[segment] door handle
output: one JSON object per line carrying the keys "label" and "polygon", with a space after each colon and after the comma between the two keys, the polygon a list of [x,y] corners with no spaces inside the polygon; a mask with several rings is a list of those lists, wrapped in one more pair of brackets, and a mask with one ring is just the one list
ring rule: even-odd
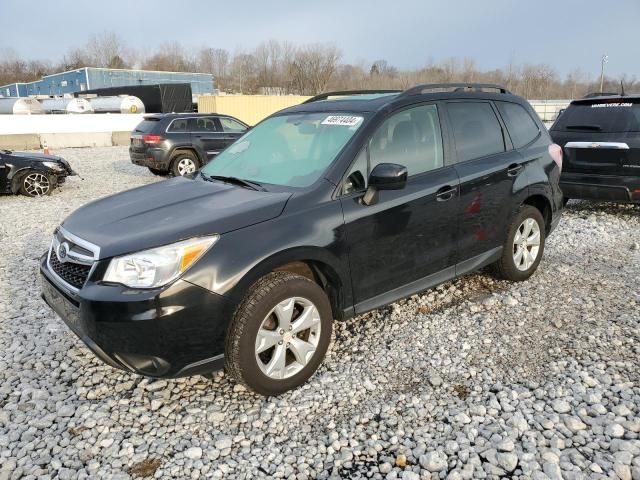
{"label": "door handle", "polygon": [[512,164],[507,168],[507,172],[508,176],[517,176],[523,168],[523,164],[514,164],[516,163]]}
{"label": "door handle", "polygon": [[436,200],[439,201],[445,201],[449,200],[454,197],[457,191],[457,187],[453,187],[449,185],[448,185],[441,187],[436,193]]}

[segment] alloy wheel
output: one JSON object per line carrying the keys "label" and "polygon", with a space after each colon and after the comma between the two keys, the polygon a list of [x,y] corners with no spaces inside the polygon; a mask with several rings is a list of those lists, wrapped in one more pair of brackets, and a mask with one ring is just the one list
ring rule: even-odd
{"label": "alloy wheel", "polygon": [[519,270],[524,271],[528,270],[535,262],[538,256],[540,247],[540,228],[537,222],[531,218],[526,218],[521,224],[516,231],[513,242],[513,258],[515,265]]}
{"label": "alloy wheel", "polygon": [[196,165],[192,158],[185,157],[178,160],[177,168],[178,172],[181,176],[192,173],[196,170]]}
{"label": "alloy wheel", "polygon": [[271,379],[281,380],[291,377],[299,372],[311,361],[319,344],[321,331],[321,318],[318,310],[312,302],[304,298],[298,297],[292,297],[278,303],[263,320],[257,334],[255,344],[255,358],[262,372]]}
{"label": "alloy wheel", "polygon": [[47,195],[49,193],[51,186],[49,180],[46,175],[39,173],[35,172],[27,175],[23,180],[24,190],[27,194],[34,197]]}

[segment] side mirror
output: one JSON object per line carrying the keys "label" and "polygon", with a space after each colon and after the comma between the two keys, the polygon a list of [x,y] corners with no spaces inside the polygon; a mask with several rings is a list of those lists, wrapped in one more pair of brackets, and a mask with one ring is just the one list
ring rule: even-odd
{"label": "side mirror", "polygon": [[382,163],[377,165],[370,174],[369,179],[368,187],[366,192],[362,199],[362,204],[369,205],[376,203],[378,199],[378,190],[399,190],[405,188],[408,174],[407,168],[401,165],[389,163]]}

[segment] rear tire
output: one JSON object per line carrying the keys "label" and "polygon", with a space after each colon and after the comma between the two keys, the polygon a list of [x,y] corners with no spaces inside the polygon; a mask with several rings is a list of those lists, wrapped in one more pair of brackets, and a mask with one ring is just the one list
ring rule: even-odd
{"label": "rear tire", "polygon": [[171,171],[174,176],[182,176],[190,174],[194,172],[200,168],[200,163],[198,159],[194,153],[190,152],[178,152],[173,158],[171,164]]}
{"label": "rear tire", "polygon": [[159,176],[164,176],[168,175],[169,172],[165,170],[161,170],[149,167],[148,166],[148,170],[153,174]]}
{"label": "rear tire", "polygon": [[542,215],[538,209],[529,205],[522,205],[509,228],[507,239],[504,246],[501,258],[488,268],[497,278],[514,281],[523,281],[530,277],[536,270],[543,256],[545,240],[545,223]]}
{"label": "rear tire", "polygon": [[257,393],[264,395],[278,395],[303,384],[312,376],[324,359],[331,337],[333,315],[329,301],[323,289],[308,278],[288,272],[273,272],[263,277],[256,282],[236,310],[227,335],[225,347],[225,369],[237,381]]}

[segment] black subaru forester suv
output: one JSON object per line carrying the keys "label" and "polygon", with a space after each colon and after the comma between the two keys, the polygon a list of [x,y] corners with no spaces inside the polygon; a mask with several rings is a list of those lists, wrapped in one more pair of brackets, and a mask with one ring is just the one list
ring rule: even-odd
{"label": "black subaru forester suv", "polygon": [[496,85],[421,85],[402,92],[339,92],[321,95],[265,119],[197,173],[141,187],[92,202],[73,213],[56,229],[50,248],[41,261],[43,298],[100,359],[112,366],[152,377],[173,377],[210,372],[223,366],[238,381],[261,394],[278,394],[304,383],[320,365],[329,345],[333,319],[342,320],[395,301],[488,265],[501,278],[520,281],[532,276],[542,257],[546,237],[561,219],[562,195],[558,185],[562,155],[527,102]]}

